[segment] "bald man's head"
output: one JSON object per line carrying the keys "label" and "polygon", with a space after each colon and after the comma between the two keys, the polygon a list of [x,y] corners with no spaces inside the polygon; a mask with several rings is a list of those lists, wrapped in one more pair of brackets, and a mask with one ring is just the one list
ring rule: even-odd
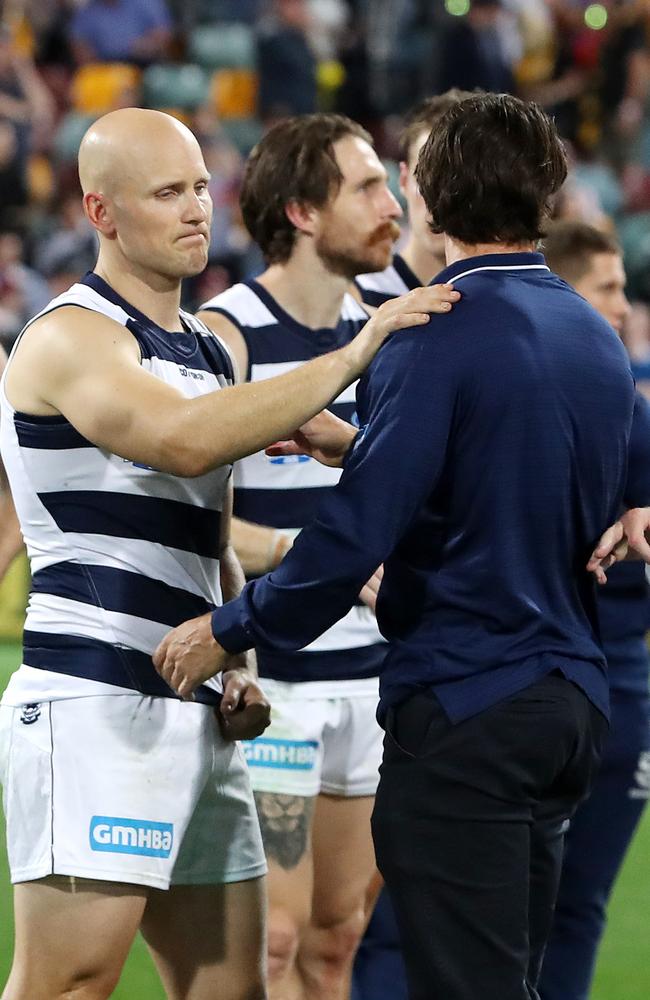
{"label": "bald man's head", "polygon": [[100,266],[131,270],[153,282],[175,283],[178,279],[200,273],[207,263],[212,207],[208,186],[209,177],[200,147],[194,135],[181,123],[169,115],[153,110],[130,108],[109,113],[94,123],[84,136],[79,150],[79,172],[84,195],[84,207],[87,217],[100,236]]}
{"label": "bald man's head", "polygon": [[198,142],[190,130],[178,120],[167,114],[155,110],[136,108],[125,108],[108,113],[92,124],[83,137],[79,152],[79,174],[83,192],[101,192],[112,196],[126,186],[145,183],[163,150],[173,157],[175,150],[200,154]]}

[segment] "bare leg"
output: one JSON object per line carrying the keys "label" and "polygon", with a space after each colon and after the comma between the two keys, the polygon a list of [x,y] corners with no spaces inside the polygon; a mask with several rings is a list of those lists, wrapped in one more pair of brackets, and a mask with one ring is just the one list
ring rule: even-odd
{"label": "bare leg", "polygon": [[16,940],[13,966],[3,996],[3,1000],[104,1000],[113,992],[140,922],[150,889],[129,884],[53,876],[43,879],[17,884],[14,889]]}
{"label": "bare leg", "polygon": [[269,995],[272,1000],[304,1000],[304,988],[296,962],[301,940],[310,920],[312,901],[313,873],[311,845],[311,826],[316,798],[275,793],[257,792],[255,796],[269,869],[268,881],[269,893]]}
{"label": "bare leg", "polygon": [[265,879],[257,879],[214,886],[175,886],[167,891],[151,890],[142,922],[142,931],[167,992],[168,1000],[253,1000],[265,1000]]}
{"label": "bare leg", "polygon": [[317,802],[312,839],[314,859],[314,883],[312,919],[302,938],[298,961],[304,985],[304,1000],[348,1000],[353,960],[368,919],[369,895],[372,883],[375,896],[381,884],[377,879],[370,827],[370,817],[374,799],[368,796],[351,798],[320,795]]}

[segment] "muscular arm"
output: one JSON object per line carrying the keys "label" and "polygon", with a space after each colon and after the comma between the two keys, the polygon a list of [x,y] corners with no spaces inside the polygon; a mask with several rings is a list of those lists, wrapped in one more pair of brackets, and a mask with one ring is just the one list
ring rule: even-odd
{"label": "muscular arm", "polygon": [[[272,527],[232,517],[230,533],[233,546],[244,573],[249,576],[260,575],[276,567],[291,546],[293,539]],[[225,342],[229,349],[233,358],[238,382],[246,379],[249,358],[246,342],[238,328],[221,313],[210,309],[201,311],[197,314],[198,318]]]}
{"label": "muscular arm", "polygon": [[231,541],[232,507],[232,483],[228,488],[220,521],[221,529],[219,550],[221,591],[224,603],[239,595],[245,583],[245,576],[241,565]]}
{"label": "muscular arm", "polygon": [[[154,665],[170,685],[186,698],[199,684],[223,668],[229,654],[255,647],[279,650],[296,650],[308,644],[347,612],[364,582],[394,549],[424,501],[435,488],[443,468],[456,401],[458,377],[452,352],[438,353],[438,336],[423,342],[415,331],[392,340],[377,360],[360,393],[360,411],[368,421],[358,435],[339,482],[322,502],[314,520],[303,530],[277,571],[247,584],[239,598],[212,613],[212,639],[189,648],[185,637],[201,623],[203,629],[210,616],[192,620],[169,633],[154,653]],[[431,374],[436,371],[436,392],[431,392]]]}
{"label": "muscular arm", "polygon": [[[366,385],[365,427],[361,430],[345,466],[341,480],[322,503],[314,520],[304,529],[280,567],[271,574],[249,583],[238,600],[213,614],[213,634],[220,645],[232,651],[253,646],[276,649],[296,649],[306,645],[347,612],[365,581],[393,550],[427,496],[434,490],[443,466],[455,403],[456,377],[452,362],[436,351],[437,340],[419,344],[416,332],[391,341],[373,366]],[[431,372],[436,371],[436,393],[431,392]]]}
{"label": "muscular arm", "polygon": [[322,409],[363,371],[389,332],[416,323],[428,322],[428,314],[416,310],[426,308],[430,298],[426,288],[377,314],[351,343],[278,377],[260,383],[240,385],[190,399],[140,367],[136,341],[127,329],[104,316],[76,307],[63,307],[41,318],[25,332],[15,354],[6,382],[7,395],[14,409],[37,415],[63,414],[80,433],[97,446],[122,457],[178,476],[196,476],[260,450],[279,438],[289,436],[293,430]]}
{"label": "muscular arm", "polygon": [[293,544],[292,538],[280,530],[274,528],[237,518],[233,518],[231,531],[232,543],[245,574],[249,576],[257,576],[275,569],[282,560]]}

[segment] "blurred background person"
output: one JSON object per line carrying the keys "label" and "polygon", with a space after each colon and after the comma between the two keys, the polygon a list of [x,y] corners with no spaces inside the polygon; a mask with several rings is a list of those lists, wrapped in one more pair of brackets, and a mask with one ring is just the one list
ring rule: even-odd
{"label": "blurred background person", "polygon": [[[610,568],[607,585],[598,590],[598,610],[602,643],[609,669],[611,719],[600,768],[589,798],[578,809],[570,822],[552,932],[546,949],[539,987],[541,1000],[588,1000],[598,948],[605,924],[608,898],[650,794],[650,716],[648,690],[649,661],[645,635],[650,625],[650,594],[644,562],[627,562]],[[551,226],[544,240],[544,252],[549,267],[575,288],[620,334],[630,309],[625,292],[625,276],[620,246],[612,236],[580,222],[560,221]]]}
{"label": "blurred background person", "polygon": [[70,24],[70,33],[73,55],[78,63],[95,62],[133,62],[139,65],[146,65],[166,57],[172,37],[172,21],[164,0],[90,0],[85,4],[79,6]]}
{"label": "blurred background person", "polygon": [[470,94],[453,88],[443,94],[427,98],[408,112],[400,139],[399,189],[406,205],[408,218],[404,243],[394,255],[391,264],[383,272],[360,275],[355,279],[356,293],[365,305],[375,308],[386,300],[403,294],[416,287],[428,284],[445,266],[444,237],[431,232],[427,211],[414,174],[420,151],[431,131],[450,106]]}

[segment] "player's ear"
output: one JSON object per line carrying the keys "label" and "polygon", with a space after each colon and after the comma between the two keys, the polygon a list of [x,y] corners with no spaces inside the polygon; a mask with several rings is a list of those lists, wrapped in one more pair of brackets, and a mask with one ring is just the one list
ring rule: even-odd
{"label": "player's ear", "polygon": [[89,192],[84,195],[83,201],[84,211],[92,226],[100,233],[109,238],[115,236],[115,227],[107,197],[101,193],[95,192]]}
{"label": "player's ear", "polygon": [[318,210],[310,204],[294,200],[289,202],[285,206],[285,215],[298,231],[312,236],[316,228]]}

